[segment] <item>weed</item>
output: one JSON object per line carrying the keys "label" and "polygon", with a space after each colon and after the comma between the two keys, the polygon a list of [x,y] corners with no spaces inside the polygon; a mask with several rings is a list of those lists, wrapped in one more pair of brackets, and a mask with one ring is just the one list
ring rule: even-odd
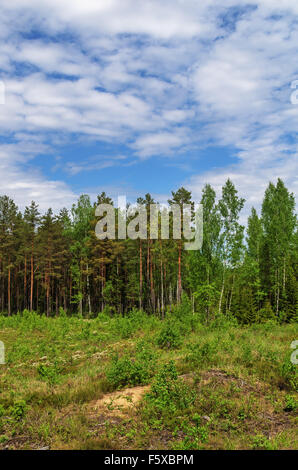
{"label": "weed", "polygon": [[16,401],[13,406],[11,406],[9,410],[9,414],[15,419],[17,420],[21,420],[24,417],[27,410],[27,405],[25,401],[23,400],[18,400],[20,401]]}

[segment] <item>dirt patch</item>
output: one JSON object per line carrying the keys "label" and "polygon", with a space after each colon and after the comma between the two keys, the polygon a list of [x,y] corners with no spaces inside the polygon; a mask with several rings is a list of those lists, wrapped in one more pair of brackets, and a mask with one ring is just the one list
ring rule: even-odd
{"label": "dirt patch", "polygon": [[96,412],[105,412],[112,415],[122,416],[126,416],[128,412],[132,410],[141,400],[145,393],[150,390],[150,385],[144,386],[139,386],[122,390],[123,391],[117,391],[107,394],[100,399],[90,404],[91,409]]}
{"label": "dirt patch", "polygon": [[[99,412],[107,414],[111,416],[127,417],[127,414],[133,410],[136,406],[142,399],[145,393],[149,392],[151,385],[146,385],[144,386],[138,386],[106,394],[98,400],[91,402],[88,407],[92,414],[96,413],[98,415]],[[189,382],[193,381],[193,374],[185,374],[180,376],[185,382]]]}

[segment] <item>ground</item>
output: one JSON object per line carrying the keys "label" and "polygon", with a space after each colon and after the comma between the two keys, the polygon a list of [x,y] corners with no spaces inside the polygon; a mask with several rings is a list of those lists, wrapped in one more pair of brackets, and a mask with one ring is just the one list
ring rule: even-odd
{"label": "ground", "polygon": [[281,325],[270,322],[260,325],[240,326],[223,318],[206,327],[196,316],[164,320],[135,311],[127,318],[114,318],[101,314],[93,319],[65,316],[50,318],[27,312],[9,318],[0,314],[0,339],[5,345],[6,364],[0,366],[0,449],[270,449],[297,449],[297,367],[290,361],[292,340],[298,339],[298,324]]}

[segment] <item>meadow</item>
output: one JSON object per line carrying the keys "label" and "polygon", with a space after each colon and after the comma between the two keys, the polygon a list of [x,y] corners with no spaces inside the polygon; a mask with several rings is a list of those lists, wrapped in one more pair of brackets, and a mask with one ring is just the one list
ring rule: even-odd
{"label": "meadow", "polygon": [[5,345],[5,364],[0,366],[0,449],[264,449],[268,450],[297,448],[297,366],[291,362],[291,342],[298,338],[298,323],[279,324],[273,321],[247,326],[239,326],[236,321],[222,315],[217,317],[207,326],[198,315],[185,312],[182,304],[163,320],[134,309],[125,317],[100,314],[95,318],[84,318],[80,315],[68,316],[61,308],[58,316],[50,318],[27,311],[12,316],[0,315],[0,339]]}

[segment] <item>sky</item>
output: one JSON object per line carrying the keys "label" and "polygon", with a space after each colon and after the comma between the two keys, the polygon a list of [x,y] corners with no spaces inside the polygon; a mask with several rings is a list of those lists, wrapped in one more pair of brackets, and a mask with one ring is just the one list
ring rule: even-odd
{"label": "sky", "polygon": [[6,194],[13,198],[21,210],[34,199],[43,212],[50,206],[56,211],[63,207],[70,207],[82,193],[88,193],[93,201],[104,190],[115,199],[119,195],[126,195],[132,202],[149,191],[157,201],[166,202],[171,192],[182,185],[192,191],[193,198],[199,202],[203,185],[210,183],[220,197],[220,189],[228,177],[233,181],[242,197],[246,199],[245,214],[254,206],[259,210],[267,183],[282,178],[290,191],[297,195],[298,159],[297,154],[298,104],[293,103],[291,83],[298,78],[298,2],[294,0],[221,1],[217,0],[41,0],[0,0],[0,195]]}

